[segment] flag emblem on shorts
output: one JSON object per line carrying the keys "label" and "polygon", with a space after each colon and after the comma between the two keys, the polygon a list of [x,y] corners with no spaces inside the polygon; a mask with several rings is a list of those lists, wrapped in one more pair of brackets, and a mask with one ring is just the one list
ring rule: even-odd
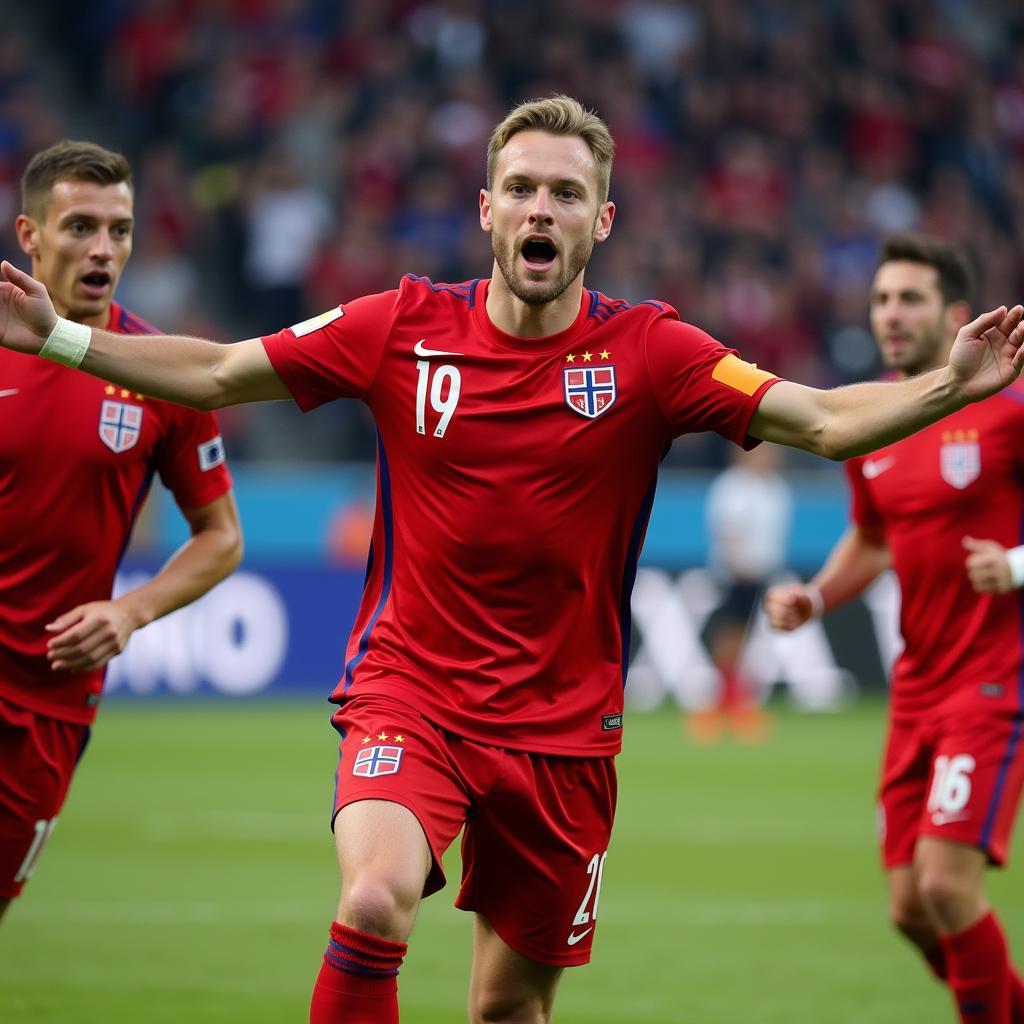
{"label": "flag emblem on shorts", "polygon": [[940,449],[940,472],[942,479],[957,489],[964,489],[979,477],[981,468],[980,447],[977,430],[961,431],[943,431]]}
{"label": "flag emblem on shorts", "polygon": [[597,366],[595,367],[568,367],[563,370],[565,399],[570,408],[584,417],[593,419],[605,412],[614,404],[617,394],[615,366]]}
{"label": "flag emblem on shorts", "polygon": [[104,444],[117,454],[133,448],[138,441],[144,411],[140,406],[107,400],[103,400],[99,425],[99,435]]}
{"label": "flag emblem on shorts", "polygon": [[356,756],[352,771],[353,776],[372,777],[397,773],[400,767],[404,750],[401,746],[391,745],[376,746],[360,750]]}

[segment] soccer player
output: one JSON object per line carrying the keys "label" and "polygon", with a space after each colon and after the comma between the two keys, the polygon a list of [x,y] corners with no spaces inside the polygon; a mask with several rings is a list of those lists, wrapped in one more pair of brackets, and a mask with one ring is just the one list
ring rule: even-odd
{"label": "soccer player", "polygon": [[[55,363],[0,348],[0,642],[0,915],[20,892],[53,829],[97,711],[107,661],[122,650],[135,629],[196,599],[235,568],[241,552],[240,527],[215,417],[146,397],[144,391],[118,386]],[[88,142],[65,141],[35,155],[22,178],[22,212],[16,220],[17,237],[48,304],[83,331],[93,326],[122,335],[154,334],[154,329],[112,300],[132,245],[134,195],[126,158]],[[191,529],[191,538],[150,582],[111,601],[115,571],[155,472],[172,491]]]}
{"label": "soccer player", "polygon": [[523,103],[498,125],[489,143],[486,186],[479,194],[480,224],[491,235],[494,261],[490,277],[452,286],[409,275],[392,291],[357,299],[274,334],[227,346],[186,338],[126,340],[57,318],[39,284],[6,263],[0,293],[0,343],[81,367],[134,389],[198,407],[293,397],[304,410],[341,396],[357,397],[372,409],[379,431],[377,508],[365,590],[333,699],[341,738],[334,819],[342,892],[310,1008],[312,1024],[389,1024],[398,1020],[397,976],[421,898],[443,887],[442,854],[463,827],[463,879],[456,905],[475,914],[469,1013],[472,1022],[548,1022],[561,970],[590,960],[616,795],[614,756],[620,747],[629,634],[629,597],[662,456],[675,435],[710,428],[746,447],[766,438],[841,459],[886,444],[1007,384],[1024,364],[1022,307],[990,311],[962,330],[948,366],[900,384],[868,383],[826,393],[786,382],[750,364],[654,300],[632,306],[583,287],[583,274],[594,245],[609,238],[616,209],[608,199],[613,143],[604,123],[569,97]]}
{"label": "soccer player", "polygon": [[[787,631],[855,596],[891,565],[901,585],[904,649],[893,672],[889,728],[879,793],[882,855],[888,878],[890,915],[895,926],[917,946],[935,974],[950,986],[962,1020],[978,1024],[1024,1023],[1024,987],[1011,964],[1003,931],[984,894],[985,867],[1004,863],[1024,777],[1021,598],[1018,588],[1024,581],[1024,547],[1019,546],[1024,505],[1024,389],[1017,382],[1001,393],[961,409],[918,433],[846,465],[852,491],[852,524],[812,582],[774,587],[765,597],[771,624]],[[886,366],[906,381],[922,380],[947,362],[959,332],[969,320],[970,276],[964,257],[945,243],[920,236],[897,236],[885,244],[871,290],[871,325]]]}

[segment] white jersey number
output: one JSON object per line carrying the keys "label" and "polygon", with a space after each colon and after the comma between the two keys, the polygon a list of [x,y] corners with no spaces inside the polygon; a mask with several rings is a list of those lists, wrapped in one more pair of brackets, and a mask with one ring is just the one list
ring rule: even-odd
{"label": "white jersey number", "polygon": [[971,755],[962,754],[950,757],[943,754],[935,759],[933,781],[928,802],[928,810],[933,813],[956,814],[963,811],[969,801],[972,787],[969,775],[976,767],[975,759]]}
{"label": "white jersey number", "polygon": [[52,833],[57,821],[57,817],[48,820],[42,819],[35,823],[35,834],[27,854],[14,878],[15,883],[23,882],[29,879],[44,846]]}
{"label": "white jersey number", "polygon": [[597,921],[601,886],[605,861],[607,856],[607,852],[600,854],[595,854],[591,859],[587,868],[587,873],[590,879],[586,894],[573,920],[573,927],[577,928]]}
{"label": "white jersey number", "polygon": [[426,406],[428,391],[432,410],[440,415],[440,419],[433,431],[433,436],[443,438],[456,410],[461,391],[461,373],[455,366],[448,364],[438,366],[431,377],[431,363],[427,360],[418,360],[416,365],[419,373],[417,386],[416,409],[416,432],[422,435],[426,433]]}

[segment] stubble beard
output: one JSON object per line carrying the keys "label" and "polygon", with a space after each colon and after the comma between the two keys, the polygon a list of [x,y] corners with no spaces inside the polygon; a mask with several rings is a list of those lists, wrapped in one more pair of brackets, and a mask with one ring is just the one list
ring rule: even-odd
{"label": "stubble beard", "polygon": [[908,349],[895,359],[890,359],[882,352],[883,362],[887,369],[896,371],[907,377],[913,377],[936,368],[943,363],[942,355],[945,338],[945,326],[940,323],[923,329],[912,342]]}
{"label": "stubble beard", "polygon": [[541,306],[558,299],[575,279],[579,276],[588,264],[594,245],[593,239],[584,239],[577,243],[569,253],[562,272],[551,282],[526,282],[519,273],[516,263],[518,249],[514,252],[503,238],[492,234],[492,248],[496,263],[509,290],[516,298],[530,306]]}

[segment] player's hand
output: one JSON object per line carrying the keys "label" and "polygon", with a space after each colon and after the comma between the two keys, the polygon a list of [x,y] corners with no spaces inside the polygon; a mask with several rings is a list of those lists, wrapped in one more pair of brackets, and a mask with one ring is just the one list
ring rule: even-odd
{"label": "player's hand", "polygon": [[792,583],[772,587],[767,590],[763,601],[764,609],[770,624],[774,629],[788,631],[795,629],[811,619],[814,611],[814,605],[805,587],[799,583]]}
{"label": "player's hand", "polygon": [[48,642],[47,656],[53,669],[75,672],[91,671],[101,667],[124,649],[131,635],[140,624],[132,613],[122,604],[114,600],[91,602],[77,606],[47,625],[45,629],[54,634]]}
{"label": "player's hand", "polygon": [[0,345],[22,352],[36,354],[56,324],[57,315],[44,285],[5,260],[0,263],[0,334]]}
{"label": "player's hand", "polygon": [[989,539],[976,539],[968,536],[963,538],[963,546],[969,553],[966,558],[965,565],[968,577],[975,591],[981,593],[1005,594],[1015,588],[1005,548],[997,542]]}
{"label": "player's hand", "polygon": [[997,392],[1019,376],[1024,366],[1024,326],[1021,322],[1024,315],[1024,307],[1017,305],[1008,310],[1005,306],[985,313],[959,330],[951,351],[948,367],[954,384],[968,401],[977,401]]}

